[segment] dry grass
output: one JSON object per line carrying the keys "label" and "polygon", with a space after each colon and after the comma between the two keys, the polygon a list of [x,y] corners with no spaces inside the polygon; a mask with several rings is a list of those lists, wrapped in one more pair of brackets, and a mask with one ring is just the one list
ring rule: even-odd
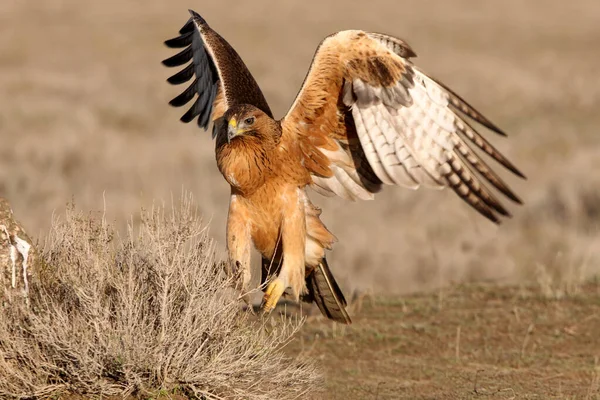
{"label": "dry grass", "polygon": [[186,198],[175,210],[159,206],[142,212],[140,225],[121,239],[101,216],[90,216],[69,208],[64,218],[55,221],[41,256],[51,269],[32,291],[30,311],[17,306],[9,306],[0,312],[0,397],[24,398],[53,396],[66,393],[78,393],[86,396],[131,395],[149,396],[176,392],[203,399],[254,399],[293,398],[316,390],[319,377],[311,363],[282,355],[282,348],[300,325],[297,320],[274,324],[255,320],[240,310],[239,302],[214,255],[214,246],[208,235],[207,227],[202,225],[190,200]]}
{"label": "dry grass", "polygon": [[600,338],[597,333],[600,329],[600,280],[578,282],[576,292],[559,297],[548,297],[544,285],[503,287],[495,284],[473,284],[448,287],[440,291],[399,297],[378,297],[365,301],[361,310],[353,314],[354,325],[348,326],[333,326],[317,318],[306,324],[287,351],[318,359],[326,374],[326,392],[314,398],[319,400],[354,399],[382,400],[411,399],[545,399],[600,400]]}

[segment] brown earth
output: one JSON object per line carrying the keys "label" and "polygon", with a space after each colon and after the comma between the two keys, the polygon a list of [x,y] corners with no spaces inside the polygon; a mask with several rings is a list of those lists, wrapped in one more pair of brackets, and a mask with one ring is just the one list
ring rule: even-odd
{"label": "brown earth", "polygon": [[318,359],[326,375],[326,391],[315,398],[325,399],[600,399],[600,281],[578,286],[577,291],[563,297],[556,292],[543,294],[538,287],[501,287],[487,284],[454,286],[428,294],[370,299],[365,299],[351,326],[332,325],[319,319],[310,321],[287,350],[292,356],[298,353]]}

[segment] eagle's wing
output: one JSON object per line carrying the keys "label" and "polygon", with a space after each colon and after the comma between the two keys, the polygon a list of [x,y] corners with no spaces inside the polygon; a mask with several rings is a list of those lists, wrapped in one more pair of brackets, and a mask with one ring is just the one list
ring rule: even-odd
{"label": "eagle's wing", "polygon": [[177,67],[192,61],[182,70],[169,78],[168,82],[176,85],[192,81],[185,91],[170,101],[171,105],[178,107],[185,105],[197,95],[197,98],[191,108],[181,117],[182,121],[188,123],[198,116],[198,125],[206,130],[211,120],[218,120],[225,112],[229,108],[235,104],[250,104],[260,109],[272,118],[272,113],[257,83],[235,50],[218,33],[211,29],[203,18],[198,14],[190,10],[191,17],[179,32],[181,36],[165,41],[166,46],[173,48],[184,48],[179,53],[163,61],[164,66]]}
{"label": "eagle's wing", "polygon": [[481,180],[481,176],[514,202],[522,203],[518,197],[469,145],[469,141],[518,176],[525,177],[466,121],[466,116],[497,133],[503,134],[497,127],[447,87],[428,76],[409,61],[415,54],[407,44],[399,39],[385,35],[360,31],[342,31],[326,38],[318,48],[306,78],[294,103],[282,121],[283,138],[300,146],[303,164],[312,174],[312,188],[324,195],[336,195],[350,199],[371,199],[383,184],[403,185],[415,189],[422,185],[438,188],[449,186],[463,199],[491,221],[498,222],[498,214],[509,216],[508,212]]}

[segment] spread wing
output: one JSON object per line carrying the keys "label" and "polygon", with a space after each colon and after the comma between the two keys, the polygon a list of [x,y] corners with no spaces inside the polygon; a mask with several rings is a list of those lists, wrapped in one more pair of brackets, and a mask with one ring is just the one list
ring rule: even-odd
{"label": "spread wing", "polygon": [[464,200],[482,214],[494,222],[499,222],[498,214],[506,216],[511,215],[483,182],[486,181],[512,200],[521,203],[516,195],[473,149],[473,145],[518,176],[525,176],[468,123],[466,119],[471,119],[497,133],[504,135],[497,127],[446,86],[428,76],[408,59],[416,55],[407,44],[399,39],[385,35],[360,31],[341,31],[325,39],[318,48],[306,78],[296,99],[282,122],[284,138],[300,145],[304,166],[312,173],[312,187],[323,195],[336,195],[349,199],[371,199],[383,184],[404,186],[415,189],[423,185],[436,188],[450,187]]}
{"label": "spread wing", "polygon": [[257,83],[237,53],[226,40],[208,26],[205,20],[198,14],[190,10],[191,17],[179,32],[181,36],[165,41],[166,45],[171,48],[184,48],[179,53],[163,61],[164,65],[170,67],[179,67],[189,62],[184,69],[167,79],[169,83],[177,85],[192,81],[190,85],[178,96],[171,100],[170,104],[176,107],[184,106],[196,97],[195,101],[189,110],[181,117],[181,121],[188,123],[198,117],[198,125],[206,130],[211,120],[218,120],[233,104],[250,104],[260,109],[268,115],[272,116],[271,111]]}

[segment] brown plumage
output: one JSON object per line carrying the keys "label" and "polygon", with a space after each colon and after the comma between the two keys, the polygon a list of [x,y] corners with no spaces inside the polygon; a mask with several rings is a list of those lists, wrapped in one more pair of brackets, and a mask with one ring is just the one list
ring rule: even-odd
{"label": "brown plumage", "polygon": [[306,194],[306,185],[325,195],[336,195],[348,199],[372,199],[384,184],[402,185],[415,189],[423,185],[437,188],[450,187],[471,206],[493,222],[500,223],[500,216],[510,216],[509,212],[485,185],[485,180],[514,202],[522,203],[516,195],[470,146],[470,142],[516,175],[525,176],[465,120],[469,118],[504,136],[496,126],[449,88],[425,74],[409,60],[416,54],[404,41],[387,35],[356,30],[339,32],[328,37],[319,45],[305,80],[287,115],[279,121],[275,120],[257,84],[233,48],[196,13],[180,32],[182,36],[165,42],[168,46],[186,48],[164,63],[170,67],[193,60],[186,68],[169,79],[175,85],[195,78],[192,85],[170,103],[179,107],[198,96],[193,106],[182,118],[186,123],[197,117],[199,125],[207,129],[209,119],[214,120],[213,135],[216,139],[216,156],[219,169],[232,188],[227,234],[227,244],[232,264],[241,277],[242,290],[246,290],[250,279],[251,242],[263,256],[263,282],[269,281],[265,294],[265,310],[271,310],[286,288],[297,299],[301,296],[308,301],[315,301],[324,315],[339,322],[350,323],[344,297],[325,260],[325,250],[331,248],[335,238],[319,220],[320,210],[311,203]]}

